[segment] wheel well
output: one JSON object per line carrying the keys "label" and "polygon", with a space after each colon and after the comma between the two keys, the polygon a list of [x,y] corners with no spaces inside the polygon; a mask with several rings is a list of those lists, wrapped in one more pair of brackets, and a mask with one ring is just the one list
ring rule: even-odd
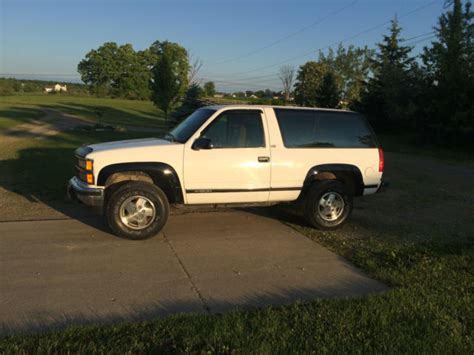
{"label": "wheel well", "polygon": [[147,174],[143,172],[137,171],[128,171],[126,172],[119,172],[111,174],[107,179],[104,186],[106,189],[110,186],[124,181],[142,181],[146,182],[153,183],[153,179]]}
{"label": "wheel well", "polygon": [[129,182],[134,181],[140,181],[149,183],[157,186],[162,189],[170,203],[178,202],[170,189],[169,185],[159,179],[154,180],[148,173],[139,171],[128,171],[122,172],[115,173],[109,176],[105,183],[105,188],[106,198],[110,197],[113,192],[123,185]]}
{"label": "wheel well", "polygon": [[311,186],[319,181],[330,180],[335,180],[344,184],[354,196],[359,196],[363,194],[364,185],[363,184],[362,175],[359,169],[353,165],[339,164],[328,164],[326,165],[316,166],[310,169],[306,177],[299,199],[305,195]]}
{"label": "wheel well", "polygon": [[337,178],[335,174],[331,172],[323,172],[316,175],[314,180],[316,181],[323,180],[337,180]]}
{"label": "wheel well", "polygon": [[168,164],[156,162],[139,162],[137,163],[128,163],[112,164],[101,169],[98,175],[98,185],[103,186],[110,192],[119,186],[129,181],[142,181],[153,184],[162,189],[168,199],[169,203],[183,203],[183,195],[179,178],[175,170]]}

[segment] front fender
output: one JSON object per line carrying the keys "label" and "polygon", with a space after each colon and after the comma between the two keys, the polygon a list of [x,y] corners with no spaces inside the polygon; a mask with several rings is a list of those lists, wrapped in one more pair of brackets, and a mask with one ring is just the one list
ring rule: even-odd
{"label": "front fender", "polygon": [[131,163],[124,163],[112,164],[104,167],[99,171],[97,179],[97,186],[104,186],[108,178],[115,173],[136,171],[145,173],[151,177],[155,185],[161,188],[167,196],[170,203],[183,203],[183,192],[179,177],[175,169],[168,164],[160,162],[135,162]]}

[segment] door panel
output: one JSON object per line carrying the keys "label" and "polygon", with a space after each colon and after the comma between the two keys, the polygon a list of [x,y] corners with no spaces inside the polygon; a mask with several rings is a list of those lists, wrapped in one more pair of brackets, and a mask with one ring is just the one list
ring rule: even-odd
{"label": "door panel", "polygon": [[191,146],[186,146],[184,160],[184,175],[187,203],[192,204],[221,203],[267,202],[269,195],[271,161],[269,144],[267,144],[266,123],[260,111],[252,110],[245,110],[235,111],[229,110],[222,113],[205,129],[201,136],[210,139],[213,145],[212,149],[193,150]]}

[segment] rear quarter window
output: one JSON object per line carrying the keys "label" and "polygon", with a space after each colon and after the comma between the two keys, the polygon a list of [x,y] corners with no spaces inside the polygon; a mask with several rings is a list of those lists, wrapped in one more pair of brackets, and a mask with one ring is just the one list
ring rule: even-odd
{"label": "rear quarter window", "polygon": [[374,135],[367,121],[363,115],[351,112],[326,111],[310,110],[280,109],[274,109],[285,147],[290,148],[376,148],[377,146]]}

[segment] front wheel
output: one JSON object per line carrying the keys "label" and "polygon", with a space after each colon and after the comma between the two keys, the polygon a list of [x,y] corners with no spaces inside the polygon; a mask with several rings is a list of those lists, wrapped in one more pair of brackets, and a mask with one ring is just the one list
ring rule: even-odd
{"label": "front wheel", "polygon": [[144,182],[129,182],[118,188],[111,196],[106,206],[106,214],[108,225],[116,235],[130,239],[137,240],[146,239],[159,233],[166,223],[169,215],[169,204],[166,196],[162,190],[156,186],[152,184]]}
{"label": "front wheel", "polygon": [[330,180],[314,182],[309,191],[306,199],[304,211],[306,219],[312,226],[319,229],[330,230],[338,227],[343,224],[352,212],[353,202],[352,196],[344,184],[338,181]]}

